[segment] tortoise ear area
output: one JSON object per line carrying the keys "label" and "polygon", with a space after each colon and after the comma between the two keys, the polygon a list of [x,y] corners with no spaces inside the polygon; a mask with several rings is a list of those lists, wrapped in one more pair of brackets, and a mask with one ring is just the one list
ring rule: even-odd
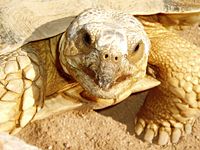
{"label": "tortoise ear area", "polygon": [[135,83],[134,84],[132,88],[132,93],[134,93],[144,91],[155,87],[159,85],[160,85],[161,82],[154,78],[148,75],[146,75],[146,76]]}

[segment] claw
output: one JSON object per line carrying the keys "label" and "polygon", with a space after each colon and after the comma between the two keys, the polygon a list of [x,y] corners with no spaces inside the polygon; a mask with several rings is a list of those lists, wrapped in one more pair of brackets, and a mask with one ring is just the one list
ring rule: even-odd
{"label": "claw", "polygon": [[153,130],[151,129],[147,129],[145,135],[144,136],[144,140],[150,143],[152,143],[152,141],[155,135]]}
{"label": "claw", "polygon": [[153,138],[156,136],[157,136],[158,130],[158,126],[155,124],[151,123],[147,125],[146,132],[144,136],[144,140],[148,142],[152,143]]}
{"label": "claw", "polygon": [[144,136],[143,139],[147,142],[152,143],[154,138],[158,136],[158,140],[157,141],[158,145],[165,145],[169,143],[169,142],[174,144],[178,142],[185,131],[186,134],[190,134],[192,131],[192,126],[194,122],[194,120],[192,119],[188,121],[187,122],[184,126],[184,124],[173,120],[163,121],[159,124],[154,123],[152,120],[146,120],[139,118],[138,119],[134,121],[136,122],[135,129],[136,134],[139,135],[143,133],[141,132],[144,132]]}
{"label": "claw", "polygon": [[181,136],[181,130],[179,128],[175,128],[172,133],[171,140],[171,142],[175,144],[176,143],[178,142]]}
{"label": "claw", "polygon": [[191,134],[192,132],[192,125],[189,123],[187,123],[184,128],[185,130],[186,135],[187,134]]}
{"label": "claw", "polygon": [[161,126],[159,133],[158,143],[159,145],[163,145],[167,144],[167,143],[169,140],[169,133],[166,132],[166,130],[165,132]]}
{"label": "claw", "polygon": [[144,128],[141,124],[137,123],[135,126],[135,132],[138,136],[143,132]]}
{"label": "claw", "polygon": [[145,125],[145,121],[144,120],[140,118],[140,119],[137,120],[135,127],[135,131],[138,136],[143,132]]}

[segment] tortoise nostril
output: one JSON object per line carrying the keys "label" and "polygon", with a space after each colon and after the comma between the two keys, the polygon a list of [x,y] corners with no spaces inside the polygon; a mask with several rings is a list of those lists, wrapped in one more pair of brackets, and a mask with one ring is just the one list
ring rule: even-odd
{"label": "tortoise nostril", "polygon": [[117,62],[119,61],[120,56],[112,55],[113,54],[109,55],[110,54],[106,53],[103,55],[103,59],[107,60],[111,60],[112,58],[112,61]]}
{"label": "tortoise nostril", "polygon": [[110,56],[107,54],[105,54],[104,57],[106,59]]}

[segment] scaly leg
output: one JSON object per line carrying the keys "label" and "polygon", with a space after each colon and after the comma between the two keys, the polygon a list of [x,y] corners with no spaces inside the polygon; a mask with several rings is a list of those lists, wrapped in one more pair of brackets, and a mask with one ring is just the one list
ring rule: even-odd
{"label": "scaly leg", "polygon": [[153,141],[154,137],[158,136],[158,145],[165,145],[170,141],[173,143],[177,143],[180,137],[185,133],[187,134],[192,132],[192,126],[195,120],[199,116],[200,108],[200,48],[188,42],[184,39],[175,34],[170,32],[160,25],[151,23],[144,23],[147,32],[151,40],[152,44],[152,48],[149,59],[150,64],[156,73],[156,78],[161,81],[161,85],[151,90],[148,95],[146,99],[144,104],[138,113],[136,123],[135,129],[137,136],[144,132],[144,139],[149,142]]}
{"label": "scaly leg", "polygon": [[8,132],[12,133],[25,126],[33,117],[38,110],[43,104],[45,84],[45,79],[46,79],[44,70],[39,57],[36,52],[28,46],[25,46],[13,52],[6,55],[0,56],[0,131]]}

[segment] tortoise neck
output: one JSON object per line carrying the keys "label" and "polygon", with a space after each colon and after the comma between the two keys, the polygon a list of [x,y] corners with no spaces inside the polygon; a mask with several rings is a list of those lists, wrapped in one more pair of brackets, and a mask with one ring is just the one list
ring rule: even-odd
{"label": "tortoise neck", "polygon": [[60,39],[62,35],[63,34],[59,34],[59,35],[53,37],[49,39],[49,41],[50,53],[53,59],[54,64],[58,63],[56,62],[59,61],[59,47]]}
{"label": "tortoise neck", "polygon": [[[66,37],[66,32],[64,32],[60,38],[58,49],[60,50],[58,50],[59,52],[59,53],[65,49],[66,47],[66,40],[67,42]],[[67,74],[69,75],[69,72],[65,66],[64,64],[63,66],[62,54],[61,57],[58,59],[62,59],[60,60],[59,61],[63,71]]]}
{"label": "tortoise neck", "polygon": [[64,78],[69,78],[69,74],[67,70],[66,69],[62,67],[60,60],[60,50],[65,42],[67,40],[63,37],[65,37],[65,33],[66,32],[62,33],[56,36],[49,39],[50,54],[52,58],[52,60],[56,67],[59,72],[60,75]]}
{"label": "tortoise neck", "polygon": [[44,51],[46,52],[46,54],[44,59],[45,61],[45,66],[47,73],[47,92],[46,94],[47,96],[52,94],[58,91],[63,88],[66,84],[68,84],[72,82],[69,76],[62,68],[60,64],[59,55],[59,47],[60,39],[62,35],[63,34],[59,34],[59,35],[53,37],[49,39],[48,38],[48,42],[49,50]]}

